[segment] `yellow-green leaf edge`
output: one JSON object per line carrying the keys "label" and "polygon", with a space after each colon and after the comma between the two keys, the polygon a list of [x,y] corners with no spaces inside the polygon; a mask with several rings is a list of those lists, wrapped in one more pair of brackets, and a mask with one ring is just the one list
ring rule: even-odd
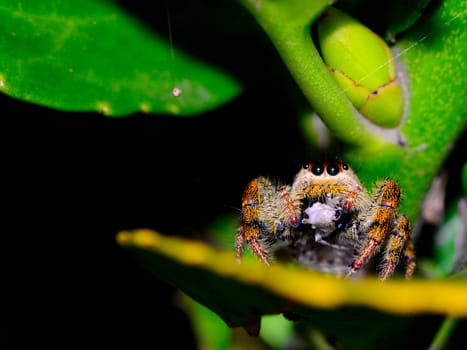
{"label": "yellow-green leaf edge", "polygon": [[259,325],[261,316],[286,312],[304,316],[312,313],[312,308],[330,309],[348,306],[369,308],[386,313],[404,316],[420,314],[444,314],[462,318],[467,316],[467,280],[463,279],[428,280],[417,278],[409,281],[396,278],[383,283],[374,277],[356,280],[345,280],[335,276],[313,272],[300,267],[292,267],[277,265],[268,268],[253,259],[245,258],[241,264],[237,264],[232,251],[220,250],[202,242],[171,236],[165,236],[148,228],[118,232],[117,243],[130,250],[143,265],[163,281],[177,288],[216,313],[231,327]]}

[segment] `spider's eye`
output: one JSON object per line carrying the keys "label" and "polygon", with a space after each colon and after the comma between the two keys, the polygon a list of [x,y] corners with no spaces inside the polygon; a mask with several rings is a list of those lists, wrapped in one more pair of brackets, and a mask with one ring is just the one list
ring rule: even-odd
{"label": "spider's eye", "polygon": [[342,164],[342,169],[345,170],[349,170],[349,165],[345,163]]}
{"label": "spider's eye", "polygon": [[322,164],[321,163],[317,163],[313,165],[311,170],[313,174],[318,176],[322,174],[324,172],[324,168]]}
{"label": "spider's eye", "polygon": [[327,166],[327,169],[326,169],[329,175],[334,176],[338,174],[339,172],[339,168],[337,164],[332,163]]}
{"label": "spider's eye", "polygon": [[303,169],[308,169],[309,167],[309,163],[303,165]]}

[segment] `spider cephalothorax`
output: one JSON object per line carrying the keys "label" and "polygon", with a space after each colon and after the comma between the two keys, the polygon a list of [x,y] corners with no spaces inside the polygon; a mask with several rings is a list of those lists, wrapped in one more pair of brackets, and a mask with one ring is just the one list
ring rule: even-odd
{"label": "spider cephalothorax", "polygon": [[415,255],[410,235],[410,223],[406,216],[398,212],[401,196],[400,186],[391,179],[386,179],[377,184],[371,192],[367,191],[347,163],[325,163],[319,162],[307,164],[298,172],[292,185],[275,184],[263,176],[253,180],[246,187],[242,201],[242,221],[236,235],[236,255],[239,260],[242,255],[245,241],[251,250],[264,264],[269,265],[273,247],[276,242],[282,242],[280,250],[287,256],[300,263],[315,269],[345,275],[349,277],[368,264],[375,253],[383,249],[380,279],[386,279],[392,275],[401,256],[405,257],[407,279],[412,276],[415,266]]}

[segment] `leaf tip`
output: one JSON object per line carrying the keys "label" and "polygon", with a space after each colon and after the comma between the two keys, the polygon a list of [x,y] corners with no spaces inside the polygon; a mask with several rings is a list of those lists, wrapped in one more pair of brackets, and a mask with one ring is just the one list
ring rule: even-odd
{"label": "leaf tip", "polygon": [[129,242],[131,238],[130,233],[127,231],[122,231],[117,234],[116,239],[117,243],[121,245],[127,245]]}
{"label": "leaf tip", "polygon": [[142,230],[128,231],[121,231],[117,234],[116,239],[117,243],[122,246],[132,246],[153,247],[157,245],[158,239],[158,235],[154,232],[149,230],[141,229]]}

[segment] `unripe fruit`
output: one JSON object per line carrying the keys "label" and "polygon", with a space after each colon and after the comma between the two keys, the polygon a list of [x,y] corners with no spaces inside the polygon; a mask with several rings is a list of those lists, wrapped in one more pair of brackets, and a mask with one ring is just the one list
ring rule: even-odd
{"label": "unripe fruit", "polygon": [[388,128],[396,127],[400,123],[404,110],[404,95],[400,83],[397,79],[396,68],[393,56],[388,46],[378,35],[350,16],[335,8],[330,7],[318,22],[318,38],[323,59],[350,100],[360,113],[376,124]]}

